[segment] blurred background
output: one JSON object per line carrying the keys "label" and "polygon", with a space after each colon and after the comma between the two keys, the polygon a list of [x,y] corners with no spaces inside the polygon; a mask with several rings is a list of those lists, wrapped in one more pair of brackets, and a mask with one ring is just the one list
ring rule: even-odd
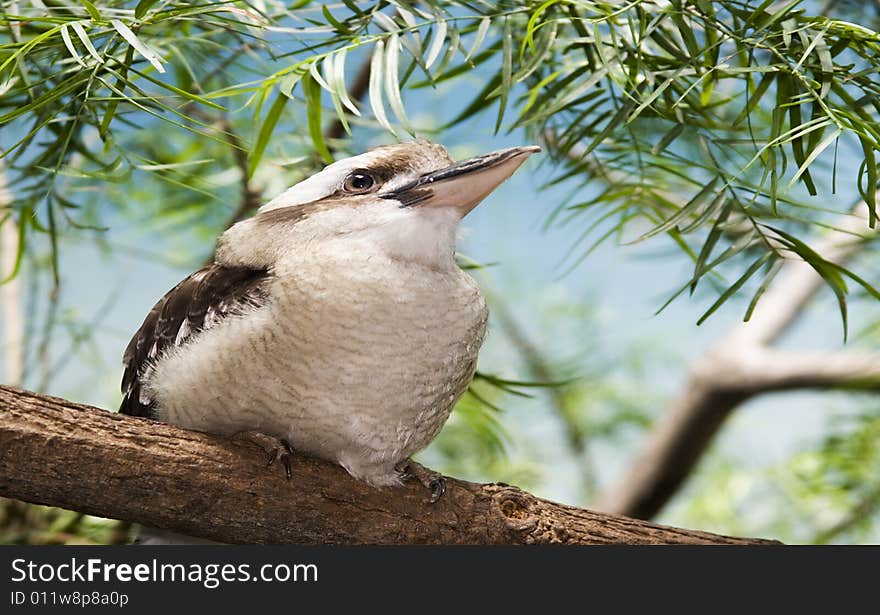
{"label": "blurred background", "polygon": [[[867,220],[876,187],[877,98],[869,101],[879,65],[876,3],[620,3],[265,3],[53,3],[3,2],[0,132],[3,277],[16,273],[0,288],[3,383],[113,410],[120,404],[121,352],[157,298],[209,258],[221,230],[332,159],[414,136],[441,142],[458,159],[512,145],[539,143],[545,148],[464,220],[459,257],[488,296],[492,315],[476,381],[441,434],[419,459],[446,474],[475,481],[512,483],[545,498],[701,530],[801,543],[871,543],[880,540],[880,416],[876,391],[880,361],[871,361],[880,330],[873,234]],[[0,543],[102,543],[127,541],[129,524],[4,499],[0,504]],[[738,346],[731,336],[785,314],[769,339]],[[772,348],[768,366],[754,361],[754,348]]]}

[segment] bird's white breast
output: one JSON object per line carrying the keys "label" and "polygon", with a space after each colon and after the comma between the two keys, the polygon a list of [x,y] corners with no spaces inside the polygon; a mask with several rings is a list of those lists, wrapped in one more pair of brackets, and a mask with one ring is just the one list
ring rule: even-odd
{"label": "bird's white breast", "polygon": [[487,308],[474,280],[455,267],[438,268],[392,258],[368,249],[360,250],[349,240],[341,249],[330,242],[276,262],[269,304],[254,313],[229,319],[159,359],[147,382],[164,420],[194,429],[229,434],[243,430],[257,430],[287,438],[296,449],[342,463],[353,475],[378,485],[396,482],[393,465],[426,446],[437,435],[458,398],[467,388],[486,329]]}

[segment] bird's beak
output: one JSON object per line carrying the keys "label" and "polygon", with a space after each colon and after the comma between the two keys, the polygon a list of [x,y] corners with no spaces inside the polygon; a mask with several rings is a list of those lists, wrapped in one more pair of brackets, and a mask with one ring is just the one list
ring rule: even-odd
{"label": "bird's beak", "polygon": [[468,213],[506,179],[511,176],[530,155],[541,150],[539,146],[521,146],[499,150],[460,162],[439,170],[428,173],[405,185],[388,192],[380,194],[381,198],[398,200],[402,207],[445,207],[458,210],[462,218]]}

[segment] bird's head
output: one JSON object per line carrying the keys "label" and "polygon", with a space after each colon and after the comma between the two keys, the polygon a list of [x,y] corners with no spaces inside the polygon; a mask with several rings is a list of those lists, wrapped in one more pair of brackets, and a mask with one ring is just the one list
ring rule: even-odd
{"label": "bird's head", "polygon": [[305,243],[325,242],[342,250],[380,251],[393,258],[420,262],[433,266],[452,266],[458,222],[506,179],[533,153],[541,150],[535,146],[507,148],[455,163],[442,146],[424,141],[414,141],[376,148],[360,155],[340,160],[290,188],[262,207],[256,216],[232,227],[223,236],[218,247],[218,260],[251,265],[271,265],[291,249],[299,249]]}

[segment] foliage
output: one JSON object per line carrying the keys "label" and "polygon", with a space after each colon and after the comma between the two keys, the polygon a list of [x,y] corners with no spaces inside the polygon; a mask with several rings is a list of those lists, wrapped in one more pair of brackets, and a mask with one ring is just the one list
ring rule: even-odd
{"label": "foliage", "polygon": [[0,544],[123,544],[130,541],[129,532],[131,524],[93,517],[73,511],[26,504],[12,500],[0,499]]}
{"label": "foliage", "polygon": [[[876,224],[877,152],[880,148],[880,38],[871,27],[823,14],[806,0],[634,0],[627,2],[555,0],[519,2],[451,1],[282,2],[278,0],[184,2],[169,0],[40,3],[4,0],[0,5],[0,148],[15,202],[0,217],[12,216],[20,233],[19,262],[43,262],[34,246],[48,241],[47,260],[57,282],[64,237],[87,235],[110,252],[119,249],[102,235],[108,225],[196,228],[206,239],[253,209],[255,198],[309,174],[350,142],[324,129],[334,121],[355,141],[366,127],[399,138],[434,135],[480,114],[491,115],[495,131],[527,134],[546,148],[551,186],[574,186],[570,197],[548,216],[547,225],[576,226],[582,232],[567,263],[573,270],[602,243],[671,240],[693,263],[671,299],[704,288],[718,295],[699,322],[703,322],[733,296],[746,296],[746,319],[785,258],[805,259],[835,292],[845,326],[850,291],[879,298],[873,283],[815,253],[814,239],[852,211],[851,200],[865,200],[868,215],[853,241],[873,241]],[[496,406],[533,388],[487,375],[473,387],[434,449],[450,469],[475,478],[479,471],[527,484],[537,480],[534,469],[498,462],[505,442]],[[574,438],[610,440],[647,420],[629,392],[607,379],[600,366],[586,378],[559,388],[561,418]],[[407,104],[408,92],[459,83],[479,69],[492,75],[448,124],[434,131],[422,126]],[[346,86],[366,66],[370,76],[362,102]],[[827,3],[844,14],[869,13],[862,3]],[[814,494],[826,488],[815,476],[803,487]],[[838,160],[855,151],[859,164],[842,166]],[[57,523],[91,524],[91,520],[65,518]],[[88,341],[87,331],[77,328],[75,338]],[[840,195],[820,203],[814,195]],[[153,246],[152,256],[171,253]]]}
{"label": "foliage", "polygon": [[758,535],[773,536],[789,543],[875,543],[880,531],[880,484],[875,476],[880,458],[880,420],[872,403],[855,398],[856,412],[851,411],[850,404],[825,407],[830,416],[826,423],[827,436],[803,443],[797,452],[776,463],[755,467],[717,451],[710,456],[688,490],[688,496],[664,518],[666,522],[707,524],[732,533],[748,531]]}
{"label": "foliage", "polygon": [[[302,101],[313,148],[325,161],[331,157],[320,126],[326,100],[347,131],[364,113],[346,91],[346,72],[352,58],[370,57],[369,101],[375,121],[393,133],[419,133],[407,118],[401,89],[435,86],[491,61],[500,69],[455,121],[497,104],[496,130],[523,127],[547,146],[559,172],[556,181],[576,176],[601,179],[606,185],[587,200],[567,205],[568,211],[590,215],[584,238],[598,221],[615,220],[596,242],[622,234],[637,223],[640,240],[666,233],[694,259],[694,275],[682,289],[693,292],[703,275],[734,259],[737,276],[706,316],[755,276],[773,277],[780,259],[793,254],[809,262],[836,291],[845,320],[847,280],[878,294],[865,280],[825,261],[796,235],[827,223],[827,212],[802,203],[798,195],[836,188],[837,181],[854,185],[870,207],[867,229],[876,223],[877,152],[880,140],[877,68],[880,42],[875,31],[846,21],[808,14],[802,1],[771,2],[651,0],[617,3],[552,0],[523,3],[471,2],[296,4],[273,2],[154,2],[56,3],[45,9],[5,2],[6,41],[0,59],[4,88],[0,124],[14,127],[15,138],[4,154],[14,168],[15,212],[23,237],[36,230],[56,237],[60,221],[78,225],[76,199],[56,188],[58,175],[124,182],[136,169],[156,173],[168,181],[200,190],[190,171],[206,160],[166,164],[120,145],[120,134],[149,115],[198,135],[202,142],[219,141],[247,151],[247,175],[254,174],[291,100]],[[252,110],[255,126],[246,142],[209,118],[244,108]],[[837,148],[854,144],[863,154],[858,169],[837,170]]]}

